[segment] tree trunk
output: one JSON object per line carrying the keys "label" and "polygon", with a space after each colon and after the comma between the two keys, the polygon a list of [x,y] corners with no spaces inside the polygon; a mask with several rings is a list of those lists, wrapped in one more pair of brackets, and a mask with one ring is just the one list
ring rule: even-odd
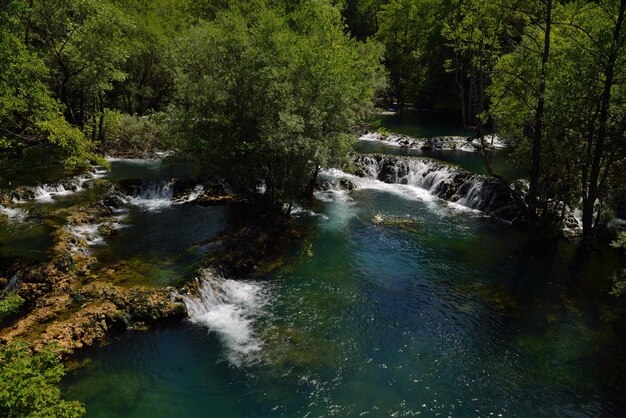
{"label": "tree trunk", "polygon": [[100,90],[98,94],[99,112],[99,119],[98,136],[98,140],[101,144],[104,140],[104,134],[105,136],[104,127],[104,110],[103,95],[101,91]]}
{"label": "tree trunk", "polygon": [[547,0],[546,5],[546,11],[544,43],[544,49],[542,55],[542,61],[536,111],[535,116],[535,125],[533,134],[532,157],[531,162],[530,185],[527,199],[530,215],[533,218],[537,216],[538,199],[540,186],[541,164],[541,154],[543,121],[543,116],[545,105],[546,77],[546,69],[550,56],[550,41],[552,18],[552,0]]}
{"label": "tree trunk", "polygon": [[614,71],[621,42],[620,43],[622,29],[626,10],[626,0],[621,0],[612,40],[611,49],[605,67],[605,78],[601,100],[598,131],[589,175],[588,192],[583,204],[583,214],[582,218],[583,228],[583,236],[586,242],[591,238],[593,230],[593,214],[595,202],[598,197],[598,181],[600,176],[602,159],[605,152],[605,142],[607,131],[608,114],[611,98],[611,92],[614,82]]}
{"label": "tree trunk", "polygon": [[305,197],[309,199],[313,199],[313,194],[315,190],[315,186],[317,181],[317,177],[319,173],[321,167],[317,165],[316,166],[309,179],[306,190],[305,191]]}

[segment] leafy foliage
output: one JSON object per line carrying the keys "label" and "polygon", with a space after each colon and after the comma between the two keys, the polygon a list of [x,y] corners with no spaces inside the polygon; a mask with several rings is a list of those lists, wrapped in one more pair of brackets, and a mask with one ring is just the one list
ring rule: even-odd
{"label": "leafy foliage", "polygon": [[20,296],[13,292],[5,292],[2,294],[0,294],[0,321],[8,317],[17,313],[22,305],[23,305],[24,301]]}
{"label": "leafy foliage", "polygon": [[181,105],[174,119],[179,121],[183,148],[198,153],[245,196],[273,207],[285,202],[290,203],[301,194],[308,180],[321,167],[340,164],[349,151],[353,139],[351,135],[372,112],[374,95],[382,80],[379,64],[380,49],[374,44],[357,42],[344,33],[339,10],[325,1],[308,1],[289,14],[262,5],[246,10],[234,8],[219,14],[214,22],[205,22],[191,29],[181,42],[179,80]]}
{"label": "leafy foliage", "polygon": [[96,158],[91,146],[81,132],[70,125],[63,117],[59,103],[52,95],[44,81],[49,71],[40,57],[27,48],[23,41],[24,33],[20,18],[23,12],[24,3],[17,1],[11,3],[0,11],[0,161],[5,165],[15,159],[19,159],[29,147],[48,144],[56,147],[69,165],[84,165]]}
{"label": "leafy foliage", "polygon": [[9,418],[33,417],[68,418],[81,417],[85,412],[84,406],[77,402],[63,400],[58,385],[65,372],[63,366],[60,362],[60,351],[52,346],[48,346],[33,354],[24,342],[14,342],[0,347],[0,415]]}

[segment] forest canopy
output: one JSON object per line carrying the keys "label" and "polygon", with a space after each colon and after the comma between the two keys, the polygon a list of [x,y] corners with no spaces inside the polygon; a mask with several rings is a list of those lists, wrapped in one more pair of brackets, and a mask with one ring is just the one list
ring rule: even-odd
{"label": "forest canopy", "polygon": [[198,159],[228,180],[237,191],[255,201],[279,208],[302,196],[320,168],[342,165],[350,151],[353,139],[370,126],[375,106],[454,111],[473,136],[482,140],[486,132],[496,132],[507,138],[515,153],[515,163],[530,173],[524,209],[529,219],[541,220],[546,226],[561,224],[565,211],[581,208],[586,237],[624,208],[626,37],[624,18],[626,0],[581,1],[517,0],[512,2],[476,0],[304,0],[300,1],[134,0],[3,0],[0,12],[0,146],[3,171],[24,169],[40,163],[34,156],[46,156],[44,163],[61,162],[72,168],[106,163],[101,156],[111,147],[174,149]]}

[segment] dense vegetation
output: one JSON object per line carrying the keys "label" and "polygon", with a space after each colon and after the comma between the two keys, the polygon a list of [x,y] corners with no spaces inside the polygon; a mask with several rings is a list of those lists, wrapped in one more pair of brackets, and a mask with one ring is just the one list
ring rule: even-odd
{"label": "dense vegetation", "polygon": [[[81,168],[104,163],[105,152],[136,153],[169,148],[201,161],[207,169],[224,177],[237,193],[265,210],[290,211],[294,201],[310,193],[320,168],[344,165],[358,133],[369,127],[376,106],[424,108],[457,112],[465,127],[481,139],[490,129],[508,138],[515,151],[516,163],[530,172],[524,212],[528,219],[548,232],[560,229],[566,212],[580,207],[587,242],[626,206],[626,0],[510,0],[238,0],[0,0],[0,176],[44,164]],[[63,374],[56,352],[48,348],[31,357],[25,345],[0,346],[0,415],[5,416],[79,416],[83,410],[78,404],[62,401],[55,385]],[[16,313],[24,302],[18,295],[0,294],[0,321]],[[617,293],[624,292],[624,273],[616,275]],[[626,248],[626,238],[622,234],[613,246]]]}
{"label": "dense vegetation", "polygon": [[25,342],[14,342],[0,347],[0,415],[7,418],[28,417],[70,418],[82,416],[86,410],[79,402],[66,401],[61,398],[61,391],[58,384],[65,373],[64,367],[60,361],[60,350],[52,346],[43,347],[38,353],[32,354]]}
{"label": "dense vegetation", "polygon": [[[4,0],[1,13],[0,145],[4,169],[34,165],[32,156],[46,149],[45,155],[73,167],[101,161],[104,148],[128,148],[139,151],[152,147],[175,147],[203,159],[250,199],[279,208],[299,197],[319,168],[339,164],[346,156],[355,133],[366,124],[375,103],[459,111],[465,126],[481,138],[490,127],[513,140],[519,165],[530,169],[527,216],[545,221],[543,225],[558,225],[567,208],[581,208],[587,238],[623,205],[626,52],[625,2],[620,0],[555,2],[551,0],[484,1],[432,0],[257,1],[239,2],[196,0],[114,1]],[[382,59],[387,77],[378,66]]]}

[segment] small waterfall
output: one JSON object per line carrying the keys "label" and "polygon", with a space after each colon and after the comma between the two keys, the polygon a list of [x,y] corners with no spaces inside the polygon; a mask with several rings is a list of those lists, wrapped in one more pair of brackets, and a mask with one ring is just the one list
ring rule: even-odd
{"label": "small waterfall", "polygon": [[53,197],[69,195],[80,192],[84,190],[86,182],[104,177],[106,171],[100,167],[96,167],[93,172],[77,176],[57,183],[49,184],[42,184],[37,186],[21,188],[12,192],[14,203],[24,203],[32,200],[42,203],[50,203],[54,201]]}
{"label": "small waterfall", "polygon": [[460,204],[471,208],[475,208],[480,207],[483,201],[483,183],[478,179],[473,178],[468,181],[469,187],[464,185],[467,190],[456,202]]}
{"label": "small waterfall", "polygon": [[19,276],[18,278],[18,275],[14,275],[9,281],[6,287],[6,291],[8,292],[12,292],[16,290],[21,280]]}
{"label": "small waterfall", "polygon": [[129,203],[138,206],[143,209],[151,211],[158,210],[169,207],[173,204],[174,191],[173,189],[174,181],[171,180],[166,182],[156,182],[144,183],[137,192],[136,195],[128,197]]}
{"label": "small waterfall", "polygon": [[28,211],[20,208],[11,208],[0,205],[0,213],[7,217],[9,222],[22,222],[26,219],[28,215]]}
{"label": "small waterfall", "polygon": [[[415,138],[404,135],[396,134],[383,135],[376,132],[369,132],[358,138],[362,141],[379,142],[392,146],[396,146],[417,149],[458,150],[472,152],[478,151],[481,147],[480,141],[476,138],[472,139],[464,136],[445,136],[429,138]],[[484,136],[484,142],[487,147],[498,148],[506,148],[508,143],[496,134],[492,134]]]}
{"label": "small waterfall", "polygon": [[89,246],[101,245],[104,241],[104,237],[102,235],[99,231],[100,227],[104,226],[104,222],[99,224],[88,224],[73,226],[68,226],[67,228],[70,233],[76,237],[82,240]]}
{"label": "small waterfall", "polygon": [[211,269],[204,269],[201,274],[198,297],[184,296],[183,298],[188,310],[191,322],[207,327],[210,331],[215,332],[230,351],[229,356],[230,360],[237,364],[245,356],[260,350],[262,345],[260,339],[255,336],[253,328],[254,322],[263,314],[263,310],[268,298],[266,291],[262,284],[225,279]]}
{"label": "small waterfall", "polygon": [[205,190],[203,185],[196,185],[189,195],[182,197],[180,200],[181,203],[186,203],[194,201],[204,194]]}

